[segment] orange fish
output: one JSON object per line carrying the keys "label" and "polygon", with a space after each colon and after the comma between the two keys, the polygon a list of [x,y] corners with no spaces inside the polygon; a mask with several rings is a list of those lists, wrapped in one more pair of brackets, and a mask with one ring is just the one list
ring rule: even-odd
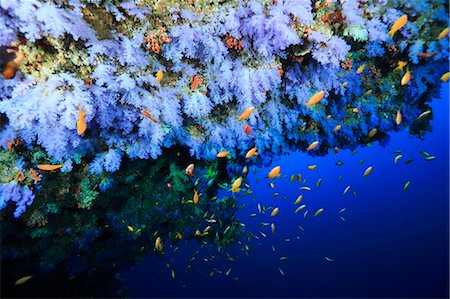
{"label": "orange fish", "polygon": [[194,176],[193,171],[194,173],[194,164],[189,164],[185,171],[187,175],[192,176]]}
{"label": "orange fish", "polygon": [[76,120],[77,125],[77,129],[78,135],[82,135],[85,132],[86,128],[86,123],[84,117],[86,114],[86,112],[82,110],[81,105],[78,105],[79,117],[77,121]]}
{"label": "orange fish", "polygon": [[23,277],[19,279],[15,282],[15,285],[21,285],[25,283],[34,276],[26,276],[24,277]]}
{"label": "orange fish", "polygon": [[359,74],[363,72],[365,68],[365,64],[361,64],[363,65],[359,66],[356,72],[356,74]]}
{"label": "orange fish", "polygon": [[274,177],[278,177],[282,176],[280,174],[280,166],[277,166],[275,167],[269,172],[267,177],[270,179],[273,179]]}
{"label": "orange fish", "polygon": [[353,107],[352,112],[357,113],[359,113],[359,109],[358,108],[354,108]]}
{"label": "orange fish", "polygon": [[445,37],[449,34],[449,29],[448,27],[443,30],[441,32],[437,38],[439,40]]}
{"label": "orange fish", "polygon": [[223,158],[230,154],[230,151],[222,151],[218,153],[216,157],[219,158]]}
{"label": "orange fish", "polygon": [[245,157],[246,159],[247,157],[247,159],[252,157],[258,155],[257,151],[257,147],[254,147],[248,151]]}
{"label": "orange fish", "polygon": [[183,239],[183,235],[179,232],[177,233],[177,237],[180,241],[181,240]]}
{"label": "orange fish", "polygon": [[193,202],[197,204],[199,202],[199,198],[198,191],[196,190],[194,190]]}
{"label": "orange fish", "polygon": [[55,165],[43,164],[39,164],[41,165],[37,165],[37,168],[41,170],[44,170],[49,171],[58,169],[62,167],[63,165],[64,164]]}
{"label": "orange fish", "polygon": [[339,151],[339,148],[337,147],[336,148],[335,146],[334,151],[336,155]]}
{"label": "orange fish", "polygon": [[315,141],[309,145],[306,150],[306,151],[310,151],[314,149],[319,145],[319,141]]}
{"label": "orange fish", "polygon": [[409,71],[407,71],[404,75],[401,80],[401,84],[402,86],[408,84],[409,80],[410,82],[411,75]]}
{"label": "orange fish", "polygon": [[334,129],[335,132],[340,130],[342,126],[340,125],[341,124],[337,125]]}
{"label": "orange fish", "polygon": [[311,170],[315,170],[317,167],[317,165],[315,164],[313,165],[308,166],[308,169]]}
{"label": "orange fish", "polygon": [[375,128],[373,129],[369,132],[368,137],[371,138],[375,136],[377,134],[378,130]]}
{"label": "orange fish", "polygon": [[162,251],[163,249],[163,245],[162,241],[160,237],[158,237],[155,242],[155,245],[154,250],[157,251]]}
{"label": "orange fish", "polygon": [[397,67],[393,70],[396,71],[403,71],[403,69],[407,64],[407,62],[405,61],[398,61],[397,63]]}
{"label": "orange fish", "polygon": [[252,107],[247,108],[242,114],[237,117],[239,121],[240,120],[245,119],[249,117],[252,113],[254,111],[255,107],[252,106]]}
{"label": "orange fish", "polygon": [[276,208],[272,211],[270,216],[273,217],[277,215],[279,211],[279,208],[278,207]]}
{"label": "orange fish", "polygon": [[148,111],[144,109],[145,110],[141,110],[141,114],[148,118],[152,121],[160,125],[162,124],[162,123],[154,118]]}
{"label": "orange fish", "polygon": [[230,190],[228,190],[234,192],[232,193],[239,192],[240,192],[240,188],[239,187],[241,186],[242,182],[242,178],[240,177],[238,178],[234,181]]}
{"label": "orange fish", "polygon": [[439,52],[427,53],[421,52],[417,54],[417,56],[423,58],[427,58],[435,56],[439,54]]}
{"label": "orange fish", "polygon": [[244,128],[244,132],[248,135],[253,134],[253,131],[252,133],[251,128],[249,124],[247,124]]}
{"label": "orange fish", "polygon": [[406,14],[402,16],[395,21],[391,29],[388,33],[391,37],[393,37],[395,33],[403,27],[406,23],[408,19]]}
{"label": "orange fish", "polygon": [[322,100],[324,96],[325,92],[323,91],[321,91],[313,95],[305,105],[307,106],[305,107],[309,107],[316,104]]}
{"label": "orange fish", "polygon": [[400,125],[400,124],[402,120],[402,115],[400,110],[397,110],[396,119],[396,124],[399,125]]}
{"label": "orange fish", "polygon": [[2,72],[2,76],[3,76],[5,80],[9,80],[13,78],[19,68],[19,66],[16,62],[12,61],[9,61],[4,68]]}
{"label": "orange fish", "polygon": [[155,83],[159,83],[163,78],[163,72],[160,68],[156,74],[155,81]]}

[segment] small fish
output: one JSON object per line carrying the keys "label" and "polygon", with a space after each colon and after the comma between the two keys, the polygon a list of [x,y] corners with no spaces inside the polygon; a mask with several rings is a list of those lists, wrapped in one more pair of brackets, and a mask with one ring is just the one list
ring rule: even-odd
{"label": "small fish", "polygon": [[339,124],[338,126],[337,124],[333,130],[336,132],[340,130],[342,126],[342,125]]}
{"label": "small fish", "polygon": [[222,151],[218,153],[216,157],[218,158],[222,158],[227,157],[230,153],[230,151]]}
{"label": "small fish", "polygon": [[231,274],[232,268],[230,268],[226,271],[225,275],[228,276],[229,276],[230,272]]}
{"label": "small fish", "polygon": [[359,74],[363,72],[365,68],[365,64],[363,64],[357,68],[356,74]]}
{"label": "small fish", "polygon": [[277,166],[275,167],[269,172],[267,177],[270,179],[273,179],[274,177],[278,177],[282,176],[280,174],[280,166]]}
{"label": "small fish", "polygon": [[270,215],[272,217],[276,216],[279,212],[279,208],[277,207],[278,208],[274,208]]}
{"label": "small fish", "polygon": [[368,95],[372,94],[373,90],[374,89],[370,89],[364,93],[367,95]]}
{"label": "small fish", "polygon": [[285,274],[281,268],[278,268],[278,269],[282,276],[283,275],[284,277]]}
{"label": "small fish", "polygon": [[344,195],[350,190],[351,186],[347,186],[344,190],[343,195]]}
{"label": "small fish", "polygon": [[439,54],[439,52],[428,53],[420,52],[416,55],[419,57],[424,58],[429,58],[435,56]]}
{"label": "small fish", "polygon": [[82,109],[80,104],[79,103],[78,108],[79,116],[77,122],[76,120],[77,127],[77,131],[78,135],[81,135],[85,132],[86,128],[86,122],[84,117],[86,114],[86,112]]}
{"label": "small fish", "polygon": [[248,169],[247,165],[245,165],[242,170],[241,175],[245,177],[246,177],[248,173]]}
{"label": "small fish", "polygon": [[392,152],[390,153],[397,154],[402,153],[402,150],[398,149]]}
{"label": "small fish", "polygon": [[298,183],[299,182],[303,179],[302,178],[301,174],[297,174],[296,178]]}
{"label": "small fish", "polygon": [[294,204],[298,204],[302,201],[303,197],[303,195],[299,195],[295,201]]}
{"label": "small fish", "polygon": [[199,201],[199,197],[198,192],[197,190],[194,190],[193,201],[196,205]]}
{"label": "small fish", "polygon": [[319,188],[320,187],[322,182],[322,178],[319,178],[316,183],[316,187]]}
{"label": "small fish", "polygon": [[341,161],[337,161],[335,164],[338,166],[341,166],[345,163]]}
{"label": "small fish", "polygon": [[402,120],[402,114],[400,108],[398,111],[397,109],[396,120],[396,124],[399,125],[400,125],[400,124]]}
{"label": "small fish", "polygon": [[276,250],[274,246],[275,245],[270,246],[272,247],[273,252],[277,251]]}
{"label": "small fish", "polygon": [[194,166],[195,168],[194,164],[189,164],[186,169],[185,172],[186,174],[190,176],[194,176],[193,172],[194,170]]}
{"label": "small fish", "polygon": [[279,196],[279,193],[275,193],[271,196],[275,197]]}
{"label": "small fish", "polygon": [[155,83],[159,83],[163,78],[163,72],[160,68],[156,74],[155,79]]}
{"label": "small fish", "polygon": [[318,167],[317,166],[316,164],[312,165],[309,165],[308,168],[310,170],[314,170]]}
{"label": "small fish", "polygon": [[253,147],[253,148],[249,150],[246,154],[245,158],[247,158],[247,159],[252,157],[258,155],[257,151],[257,147]]}
{"label": "small fish", "polygon": [[319,145],[319,141],[315,141],[313,142],[307,147],[306,151],[310,151],[314,149]]}
{"label": "small fish", "polygon": [[37,168],[41,170],[49,171],[58,169],[62,167],[64,165],[62,164],[54,165],[44,164],[40,164],[36,166],[38,167]]}
{"label": "small fish", "polygon": [[300,206],[295,210],[294,214],[295,212],[296,214],[305,208],[306,208],[306,205],[304,204]]}
{"label": "small fish", "polygon": [[410,185],[410,181],[407,181],[404,186],[403,188],[404,190],[408,189]]}
{"label": "small fish", "polygon": [[28,276],[25,276],[15,281],[17,282],[13,283],[16,285],[21,285],[27,282],[27,281],[33,277],[32,275]]}
{"label": "small fish", "polygon": [[303,186],[298,189],[301,190],[311,191],[311,188],[307,186]]}
{"label": "small fish", "polygon": [[428,110],[422,113],[418,116],[418,119],[421,119],[425,117],[430,115],[432,112],[431,110]]}
{"label": "small fish", "polygon": [[262,227],[269,226],[269,223],[265,222],[260,222],[262,223],[257,224]]}
{"label": "small fish", "polygon": [[419,154],[420,152],[423,156],[427,157],[431,156],[431,154],[425,151],[419,151]]}
{"label": "small fish", "polygon": [[408,159],[403,163],[408,164],[409,164],[413,162],[415,160],[411,158],[409,159]]}
{"label": "small fish", "polygon": [[356,198],[357,194],[355,190],[354,191],[353,189],[353,194]]}
{"label": "small fish", "polygon": [[423,158],[427,161],[431,161],[435,159],[437,157],[435,156],[427,156]]}
{"label": "small fish", "polygon": [[439,40],[445,37],[449,34],[449,29],[448,27],[444,29],[440,32],[440,33],[437,38],[437,40]]}
{"label": "small fish", "polygon": [[275,185],[272,181],[269,185],[272,189],[276,186]]}
{"label": "small fish", "polygon": [[295,176],[293,175],[291,175],[290,180],[290,182],[295,182]]}
{"label": "small fish", "polygon": [[308,213],[308,210],[306,210],[303,215],[304,218],[306,218]]}
{"label": "small fish", "polygon": [[253,213],[248,216],[250,217],[256,217],[257,214],[255,213]]}
{"label": "small fish", "polygon": [[243,127],[245,133],[247,134],[245,135],[250,135],[254,133],[251,131],[251,127],[248,123],[245,127],[244,125],[244,129]]}
{"label": "small fish", "polygon": [[394,158],[394,164],[397,164],[399,160],[400,159],[404,156],[400,154],[398,155]]}
{"label": "small fish", "polygon": [[364,159],[361,159],[358,164],[359,165],[363,164],[364,163]]}
{"label": "small fish", "polygon": [[128,231],[133,232],[134,232],[134,228],[133,227],[128,225],[127,227]]}
{"label": "small fish", "polygon": [[231,191],[232,193],[239,192],[240,192],[240,187],[242,183],[242,177],[238,177],[240,178],[235,179],[233,183],[232,182],[232,187],[228,190]]}
{"label": "small fish", "polygon": [[371,130],[368,135],[369,138],[373,138],[377,133],[379,131],[375,128]]}
{"label": "small fish", "polygon": [[252,106],[252,107],[247,108],[242,114],[237,117],[238,120],[246,119],[247,118],[251,115],[255,108],[255,107]]}
{"label": "small fish", "polygon": [[156,241],[155,239],[155,245],[154,250],[157,251],[162,251],[163,249],[163,245],[162,241],[160,237],[157,237]]}
{"label": "small fish", "polygon": [[279,258],[280,261],[285,260],[289,259],[288,258],[287,256],[283,256]]}
{"label": "small fish", "polygon": [[332,258],[328,258],[330,257],[325,256],[325,258],[328,262],[332,262],[335,260]]}
{"label": "small fish", "polygon": [[171,271],[171,275],[174,280],[175,278],[175,272],[173,268]]}
{"label": "small fish", "polygon": [[403,86],[407,84],[408,84],[409,80],[410,82],[411,75],[409,71],[407,71],[403,76],[401,80],[401,85]]}
{"label": "small fish", "polygon": [[317,210],[313,216],[314,217],[316,217],[322,214],[324,210],[325,209],[321,208]]}
{"label": "small fish", "polygon": [[340,214],[346,211],[346,208],[343,208],[337,213]]}
{"label": "small fish", "polygon": [[391,37],[392,38],[396,32],[402,28],[406,23],[408,19],[407,15],[406,14],[402,16],[395,21],[391,29],[388,33]]}
{"label": "small fish", "polygon": [[407,62],[405,61],[398,61],[397,63],[397,67],[393,70],[394,72],[397,71],[403,71],[403,69],[407,64]]}
{"label": "small fish", "polygon": [[276,227],[274,223],[271,224],[271,230],[273,234],[276,230]]}
{"label": "small fish", "polygon": [[313,95],[305,105],[307,106],[305,107],[310,107],[316,104],[322,100],[324,96],[325,92],[324,91],[320,91]]}
{"label": "small fish", "polygon": [[305,231],[302,225],[298,225],[299,228],[303,231]]}
{"label": "small fish", "polygon": [[338,177],[338,181],[341,181],[343,177],[342,175]]}
{"label": "small fish", "polygon": [[177,236],[178,240],[183,240],[183,235],[179,232],[178,231]]}
{"label": "small fish", "polygon": [[339,215],[339,218],[343,221],[345,222],[346,221],[344,217],[341,215]]}
{"label": "small fish", "polygon": [[352,109],[352,113],[353,112],[357,114],[359,113],[359,109],[355,107],[355,108]]}
{"label": "small fish", "polygon": [[267,237],[267,235],[261,231],[260,230],[260,234],[265,238]]}
{"label": "small fish", "polygon": [[349,81],[346,81],[340,85],[343,87],[347,86],[348,82]]}
{"label": "small fish", "polygon": [[370,166],[364,171],[363,176],[364,176],[366,177],[372,173],[373,167],[374,166]]}
{"label": "small fish", "polygon": [[446,72],[446,73],[442,75],[440,79],[441,79],[442,82],[446,82],[448,81],[450,76],[450,72]]}

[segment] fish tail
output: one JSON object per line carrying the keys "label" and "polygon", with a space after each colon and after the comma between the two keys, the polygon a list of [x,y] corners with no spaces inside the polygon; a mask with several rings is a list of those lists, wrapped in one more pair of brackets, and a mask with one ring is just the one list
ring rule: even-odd
{"label": "fish tail", "polygon": [[389,34],[392,39],[393,37],[395,32],[392,30],[391,29],[388,33],[388,36]]}

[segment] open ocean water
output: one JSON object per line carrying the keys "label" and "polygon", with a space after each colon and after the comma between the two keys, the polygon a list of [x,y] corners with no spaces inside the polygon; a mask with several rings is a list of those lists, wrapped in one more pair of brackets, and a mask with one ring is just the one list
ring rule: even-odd
{"label": "open ocean water", "polygon": [[[129,270],[121,273],[131,297],[377,297],[402,298],[449,298],[449,84],[442,84],[440,98],[431,101],[433,113],[432,132],[426,134],[424,140],[409,136],[407,132],[392,133],[389,142],[384,147],[375,142],[372,146],[358,147],[356,154],[347,149],[324,157],[312,157],[302,153],[294,153],[274,160],[271,166],[254,170],[251,166],[247,181],[254,193],[239,198],[239,206],[245,205],[237,214],[238,219],[245,224],[246,231],[254,233],[258,237],[223,249],[227,254],[217,257],[217,252],[192,242],[182,241],[178,250],[168,249],[164,260],[151,254]],[[274,188],[270,187],[266,175],[275,165],[280,165],[282,177],[274,180]],[[258,213],[257,203],[279,208],[278,216],[270,217],[270,210],[264,214]],[[289,182],[290,175],[301,173],[306,184]],[[437,158],[427,162],[419,151],[425,151]],[[274,223],[277,229],[272,234],[270,226],[260,227],[261,222]],[[374,167],[372,173],[364,178],[363,173],[370,166]],[[297,214],[293,212],[301,204],[306,204],[306,208]],[[293,203],[301,193],[304,199],[298,206]],[[401,150],[402,158],[394,165],[394,158],[399,154],[396,150]],[[197,250],[192,266],[186,270],[189,260]],[[317,217],[311,217],[320,207],[325,210]],[[315,171],[308,170],[307,165],[317,164]],[[298,189],[303,185],[311,187],[311,191]],[[248,244],[248,256],[241,248]],[[320,177],[323,181],[318,189],[316,185]],[[343,196],[344,190],[348,185],[350,190]],[[410,186],[404,190],[404,186],[409,180]],[[335,163],[339,161],[344,162],[340,167]],[[255,212],[257,217],[250,217]]]}

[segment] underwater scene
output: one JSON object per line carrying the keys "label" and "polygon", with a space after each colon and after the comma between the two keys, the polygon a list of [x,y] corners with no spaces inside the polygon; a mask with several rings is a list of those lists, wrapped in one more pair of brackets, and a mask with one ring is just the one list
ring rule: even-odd
{"label": "underwater scene", "polygon": [[449,3],[445,0],[184,0],[0,0],[0,189],[1,273],[0,296],[4,298],[449,298]]}

